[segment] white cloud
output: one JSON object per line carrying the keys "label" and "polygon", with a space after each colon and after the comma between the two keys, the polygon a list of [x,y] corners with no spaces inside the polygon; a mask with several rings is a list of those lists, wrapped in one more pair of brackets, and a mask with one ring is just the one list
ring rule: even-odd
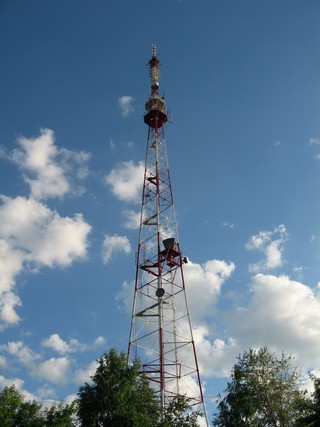
{"label": "white cloud", "polygon": [[134,100],[133,97],[129,96],[123,96],[118,99],[118,104],[121,111],[121,113],[122,117],[126,118],[127,117],[133,112],[135,111],[133,105],[132,105]]}
{"label": "white cloud", "polygon": [[140,211],[138,212],[137,212],[133,210],[127,210],[123,212],[123,214],[126,218],[124,225],[127,229],[138,229],[140,225],[140,219],[141,215]]}
{"label": "white cloud", "polygon": [[25,172],[24,178],[26,183],[30,186],[31,193],[31,197],[40,200],[52,197],[57,197],[61,198],[72,190],[71,175],[73,171],[77,179],[84,179],[88,173],[87,163],[91,156],[89,153],[71,151],[63,148],[59,148],[55,145],[54,132],[49,129],[43,129],[38,137],[34,138],[19,137],[18,141],[19,147],[12,152],[11,159],[17,166]]}
{"label": "white cloud", "polygon": [[[8,242],[0,237],[0,272],[1,270],[0,279],[0,293],[5,292],[9,292],[14,284],[14,280],[16,276],[22,269],[24,256],[23,252],[18,249],[14,249]],[[0,207],[0,218],[1,216],[1,205]],[[0,235],[1,237],[1,230]]]}
{"label": "white cloud", "polygon": [[[216,302],[223,284],[233,273],[235,266],[232,262],[228,263],[221,260],[210,260],[202,264],[193,263],[189,260],[188,264],[184,264],[183,270],[187,297],[190,310],[190,314],[194,325],[199,326],[205,318],[213,316]],[[125,304],[126,313],[130,311],[132,307],[132,302],[134,286],[134,282],[130,282],[124,281],[121,289],[116,296],[116,300]],[[182,296],[181,301],[177,295],[175,302],[178,310],[181,303],[184,309],[184,299]],[[123,307],[119,306],[120,310]]]}
{"label": "white cloud", "polygon": [[224,227],[232,229],[235,228],[236,224],[234,223],[232,223],[225,221],[223,224]]}
{"label": "white cloud", "polygon": [[14,342],[8,342],[7,346],[2,346],[10,356],[13,357],[17,358],[21,364],[30,368],[36,363],[36,361],[40,359],[41,356],[33,351],[28,347],[24,345],[22,341],[18,341]]}
{"label": "white cloud", "polygon": [[195,325],[205,317],[211,316],[219,293],[224,282],[230,277],[236,267],[232,262],[228,263],[221,260],[210,260],[201,265],[190,261],[189,263],[184,265],[184,270],[186,289],[188,299],[190,307],[191,317]]}
{"label": "white cloud", "polygon": [[53,358],[46,360],[42,360],[43,356],[39,353],[37,353],[32,350],[21,341],[10,342],[6,345],[1,345],[1,350],[10,355],[10,359],[15,359],[21,367],[25,368],[31,376],[47,380],[56,384],[63,384],[68,382],[70,377],[71,360],[65,357]]}
{"label": "white cloud", "polygon": [[101,347],[105,346],[106,342],[106,339],[104,337],[100,336],[96,338],[92,347],[91,345],[90,348],[94,348]]}
{"label": "white cloud", "polygon": [[77,178],[80,180],[83,180],[87,178],[89,174],[89,170],[88,163],[92,155],[90,153],[82,151],[79,152],[63,149],[62,152],[64,155],[64,164],[66,170],[74,170]]}
{"label": "white cloud", "polygon": [[3,368],[7,367],[7,361],[5,357],[1,355],[0,356],[0,367]]}
{"label": "white cloud", "polygon": [[319,145],[320,143],[320,138],[318,137],[311,137],[309,141],[309,145]]}
{"label": "white cloud", "polygon": [[63,218],[57,214],[53,214],[55,215],[50,217],[51,220],[43,234],[41,242],[34,252],[35,258],[36,261],[42,264],[50,267],[56,264],[62,266],[70,265],[76,258],[83,258],[86,256],[88,244],[87,236],[91,229],[91,226],[83,220],[82,214],[76,214],[74,218],[65,217]]}
{"label": "white cloud", "polygon": [[11,379],[7,379],[2,375],[0,375],[0,389],[2,389],[6,387],[9,387],[13,385],[15,386],[17,390],[21,390],[22,386],[24,385],[24,381],[21,379],[17,378]]}
{"label": "white cloud", "polygon": [[114,235],[110,236],[111,235],[106,235],[103,244],[103,262],[106,264],[110,261],[111,257],[116,253],[123,253],[128,254],[132,251],[131,246],[129,239],[125,236]]}
{"label": "white cloud", "polygon": [[0,235],[7,243],[9,249],[16,250],[15,254],[17,255],[18,247],[25,260],[48,266],[57,265],[65,266],[71,264],[75,259],[85,257],[88,244],[87,237],[92,227],[84,221],[81,214],[76,214],[74,218],[66,217],[62,217],[56,212],[52,211],[45,205],[35,200],[22,197],[17,197],[13,199],[4,196],[0,196],[2,203],[0,206],[0,223],[2,224]]}
{"label": "white cloud", "polygon": [[93,361],[84,369],[78,369],[74,374],[74,383],[77,384],[83,384],[90,381],[91,378],[94,374],[98,366],[98,362],[97,361]]}
{"label": "white cloud", "polygon": [[224,317],[227,321],[224,333],[230,338],[220,338],[213,326],[202,322],[195,326],[193,331],[201,375],[211,377],[228,377],[231,369],[236,360],[236,356],[249,348],[257,348],[265,346],[279,355],[283,351],[294,356],[295,366],[301,366],[305,373],[314,367],[318,367],[320,363],[320,301],[318,289],[314,291],[308,286],[298,281],[293,280],[286,276],[265,275],[260,273],[253,277],[249,286],[249,296],[244,304],[237,304],[236,308],[224,311]]}
{"label": "white cloud", "polygon": [[53,334],[48,338],[43,340],[41,344],[44,347],[50,348],[54,350],[59,353],[64,354],[70,352],[70,345],[62,339],[57,333]]}
{"label": "white cloud", "polygon": [[[118,309],[120,310],[124,310],[126,313],[131,314],[133,299],[134,285],[135,287],[134,281],[128,282],[129,281],[124,281],[121,286],[120,290],[116,295],[115,299],[118,303]],[[320,283],[319,286],[320,288]]]}
{"label": "white cloud", "polygon": [[37,396],[40,400],[46,409],[48,406],[48,408],[52,407],[53,404],[56,403],[54,399],[58,398],[57,397],[57,394],[54,386],[50,385],[46,383],[37,389]]}
{"label": "white cloud", "polygon": [[262,272],[279,267],[283,265],[283,260],[282,256],[284,243],[287,241],[288,235],[287,231],[285,226],[281,224],[272,231],[261,231],[256,235],[251,236],[249,240],[245,246],[249,250],[257,250],[264,253],[264,259],[260,262],[249,265],[249,272],[254,273]]}
{"label": "white cloud", "polygon": [[139,203],[141,198],[141,194],[143,183],[144,169],[144,165],[142,161],[135,163],[132,161],[128,161],[126,162],[120,162],[110,173],[105,176],[104,181],[108,186],[110,186],[113,193],[118,199],[122,201]]}
{"label": "white cloud", "polygon": [[[32,378],[47,381],[54,385],[69,384],[82,384],[90,379],[90,376],[94,374],[97,366],[97,362],[93,361],[84,369],[77,367],[76,360],[69,357],[67,353],[71,353],[89,351],[105,346],[106,340],[101,336],[97,337],[91,344],[85,344],[81,343],[77,340],[72,339],[67,342],[60,338],[59,334],[52,334],[50,337],[42,341],[42,351],[37,353],[21,341],[11,342],[0,346],[0,366],[7,367],[13,364],[16,370],[23,370],[29,374]],[[46,384],[40,387],[37,393],[38,397],[45,398],[55,398],[55,393],[54,389]],[[47,357],[45,352],[48,348],[61,354],[59,357]],[[0,377],[0,387],[5,381],[4,377]],[[23,386],[23,381],[18,381],[19,389]],[[12,385],[13,380],[7,382]],[[29,394],[24,391],[24,394]]]}
{"label": "white cloud", "polygon": [[[236,342],[232,339],[228,339],[226,342],[218,339],[212,340],[207,322],[211,322],[216,314],[217,316],[216,303],[221,291],[222,286],[233,273],[235,266],[232,262],[228,263],[222,260],[217,260],[213,259],[208,261],[201,265],[190,261],[184,265],[184,272],[186,292],[190,311],[190,315],[193,326],[193,333],[201,375],[209,376],[213,375],[221,377],[229,373],[235,357],[239,350]],[[184,297],[181,293],[175,296],[176,317],[177,321],[175,326],[178,336],[183,337],[190,337],[189,323],[185,316],[180,316],[181,309],[185,310],[185,302]],[[117,296],[117,301],[125,305],[127,311],[132,310],[132,302],[134,287],[134,283],[124,282],[121,290]],[[190,352],[190,347],[186,346],[185,348],[180,348],[178,356],[179,360],[184,360],[186,367],[194,366],[193,353]],[[192,377],[188,375],[182,380],[179,387],[182,391],[184,386],[189,387],[194,386]]]}
{"label": "white cloud", "polygon": [[70,265],[74,260],[84,258],[87,252],[89,233],[92,227],[85,222],[81,214],[75,214],[73,218],[67,217],[62,217],[55,211],[50,210],[41,200],[50,197],[62,197],[73,189],[72,180],[73,175],[79,180],[84,179],[88,173],[87,164],[91,154],[84,152],[74,152],[55,146],[53,130],[43,129],[38,137],[28,139],[23,137],[18,138],[19,146],[8,155],[2,150],[3,156],[14,162],[24,173],[24,179],[30,186],[31,193],[30,198],[21,197],[11,198],[0,194],[0,329],[17,324],[20,320],[15,308],[22,304],[20,299],[14,292],[15,280],[25,267],[31,268],[35,270],[42,266],[52,267]]}
{"label": "white cloud", "polygon": [[16,389],[21,392],[25,399],[29,401],[32,401],[37,400],[35,395],[23,389],[23,388],[25,381],[19,378],[12,378],[8,379],[6,378],[2,375],[0,375],[0,389],[2,390],[6,387],[15,386]]}
{"label": "white cloud", "polygon": [[19,317],[15,311],[15,307],[21,305],[20,298],[14,293],[15,277],[23,270],[24,266],[31,266],[37,268],[44,266],[50,267],[55,266],[67,266],[77,259],[81,259],[86,256],[88,245],[88,237],[91,227],[83,218],[81,214],[76,214],[74,218],[62,217],[56,212],[52,211],[45,205],[35,200],[22,197],[11,198],[0,195],[0,266],[1,270],[0,281],[0,320],[2,324],[1,328],[18,323]]}
{"label": "white cloud", "polygon": [[58,153],[58,149],[54,143],[54,135],[52,131],[48,129],[41,130],[40,137],[27,139],[29,138],[20,137],[18,141],[20,148],[13,151],[12,158],[19,167],[30,173],[35,175],[35,179],[25,176],[25,180],[30,186],[32,196],[38,199],[50,197],[63,197],[70,189],[69,183],[64,175],[63,169],[56,161]]}
{"label": "white cloud", "polygon": [[67,383],[70,376],[71,363],[70,359],[66,357],[55,358],[54,357],[42,362],[37,365],[37,370],[33,373],[42,379],[48,380],[50,382],[56,384],[63,384]]}
{"label": "white cloud", "polygon": [[69,353],[82,352],[95,349],[105,345],[106,339],[100,336],[91,344],[86,344],[82,343],[75,339],[70,339],[69,342],[64,341],[59,335],[60,334],[55,333],[50,336],[42,341],[42,346],[53,350],[60,354],[65,354]]}
{"label": "white cloud", "polygon": [[202,375],[205,376],[225,377],[229,376],[231,368],[234,364],[235,358],[239,352],[239,348],[236,340],[230,338],[226,341],[221,339],[211,339],[208,327],[204,324],[194,329],[193,333],[199,364],[199,368]]}
{"label": "white cloud", "polygon": [[249,289],[252,295],[247,305],[240,307],[229,314],[230,329],[244,349],[254,346],[256,347],[267,346],[280,352],[284,350],[295,355],[298,364],[308,369],[313,366],[319,366],[320,360],[320,300],[310,287],[302,283],[295,281],[284,275],[280,276],[258,274],[252,278]]}
{"label": "white cloud", "polygon": [[[70,190],[71,186],[66,174],[75,173],[78,179],[83,179],[88,173],[87,164],[91,154],[83,152],[72,152],[68,150],[59,148],[55,145],[53,132],[48,129],[43,129],[39,137],[29,139],[22,137],[18,139],[19,148],[15,149],[11,154],[6,156],[25,172],[25,179],[31,186],[31,198],[20,197],[12,198],[0,196],[0,221],[1,225],[0,234],[0,284],[2,320],[6,318],[7,323],[16,323],[18,319],[13,309],[14,305],[22,303],[11,293],[14,286],[15,279],[26,264],[53,266],[57,265],[69,265],[74,259],[82,258],[86,255],[87,243],[87,236],[91,228],[83,219],[80,214],[76,214],[74,218],[61,217],[38,200],[48,197],[62,196]],[[8,302],[3,307],[4,299]],[[4,297],[5,292],[9,294]]]}
{"label": "white cloud", "polygon": [[4,329],[8,326],[12,326],[18,324],[21,319],[20,318],[16,311],[16,307],[18,307],[22,305],[20,298],[12,292],[4,292],[0,294],[0,331]]}

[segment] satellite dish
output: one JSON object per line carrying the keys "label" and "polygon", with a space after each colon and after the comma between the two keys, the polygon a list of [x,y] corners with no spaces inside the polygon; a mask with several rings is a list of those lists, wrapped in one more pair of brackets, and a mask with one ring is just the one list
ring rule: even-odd
{"label": "satellite dish", "polygon": [[158,288],[156,291],[156,296],[160,298],[163,297],[163,296],[165,292],[166,291],[162,288]]}

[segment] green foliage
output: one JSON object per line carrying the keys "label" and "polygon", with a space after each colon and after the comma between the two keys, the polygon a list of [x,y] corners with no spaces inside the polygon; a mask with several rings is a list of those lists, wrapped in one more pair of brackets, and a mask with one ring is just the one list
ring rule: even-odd
{"label": "green foliage", "polygon": [[72,420],[72,416],[75,412],[74,405],[62,405],[64,404],[55,405],[49,409],[43,410],[42,405],[34,401],[25,401],[23,395],[13,386],[5,387],[1,393],[0,391],[0,427],[72,427],[75,425]]}
{"label": "green foliage", "polygon": [[0,394],[0,423],[1,427],[43,427],[43,421],[40,410],[42,406],[35,401],[32,402],[24,401],[22,394],[13,386],[9,387],[5,387]]}
{"label": "green foliage", "polygon": [[238,357],[238,361],[232,370],[231,379],[227,386],[225,393],[218,406],[218,412],[213,419],[213,425],[217,427],[293,427],[301,415],[301,408],[307,400],[305,393],[297,389],[300,376],[300,370],[293,366],[291,357],[282,353],[281,359],[277,359],[275,355],[269,352],[267,348],[262,348],[257,351],[251,349]]}
{"label": "green foliage", "polygon": [[60,403],[54,405],[48,409],[47,408],[44,412],[45,427],[74,427],[75,425],[73,418],[76,412],[76,407],[75,403],[68,405],[62,404],[64,403]]}
{"label": "green foliage", "polygon": [[147,379],[139,373],[140,369],[140,365],[137,361],[131,366],[127,366],[127,357],[125,353],[118,354],[115,349],[111,349],[109,353],[102,356],[98,362],[98,368],[92,378],[93,384],[86,384],[80,388],[78,395],[78,416],[83,427],[96,427],[100,426],[107,427],[149,427],[153,427],[157,424],[159,417],[159,406],[153,390],[151,388]]}
{"label": "green foliage", "polygon": [[183,396],[174,397],[163,411],[155,392],[151,386],[149,381],[141,372],[141,367],[138,361],[134,362],[132,366],[127,366],[127,357],[125,353],[118,353],[113,348],[108,354],[104,354],[98,361],[97,369],[92,378],[92,383],[83,385],[79,390],[77,402],[70,405],[56,404],[49,408],[45,408],[35,401],[26,401],[21,393],[13,386],[4,388],[0,395],[0,427],[118,427],[198,427],[197,419],[200,414],[192,409],[187,398]]}
{"label": "green foliage", "polygon": [[189,404],[189,400],[184,396],[180,395],[171,400],[167,406],[165,407],[162,419],[156,427],[198,427],[197,418],[202,415],[197,411],[191,411],[191,408]]}
{"label": "green foliage", "polygon": [[301,414],[300,418],[297,421],[294,427],[320,427],[320,379],[315,376],[311,374],[310,376],[313,381],[314,385],[314,391],[312,394],[312,399],[306,399],[300,403],[299,407]]}
{"label": "green foliage", "polygon": [[141,374],[141,367],[138,361],[134,362],[132,366],[127,366],[127,357],[125,353],[117,353],[115,349],[111,349],[109,353],[103,355],[98,361],[98,367],[92,378],[92,384],[87,383],[79,389],[78,398],[78,417],[82,427],[198,427],[196,420],[199,414],[190,410],[188,399],[183,396],[179,396],[171,401],[166,407],[163,413],[157,397],[147,378]]}

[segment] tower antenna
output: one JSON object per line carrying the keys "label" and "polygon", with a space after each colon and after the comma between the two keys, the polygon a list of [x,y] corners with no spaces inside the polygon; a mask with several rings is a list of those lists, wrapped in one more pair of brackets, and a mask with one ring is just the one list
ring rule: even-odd
{"label": "tower antenna", "polygon": [[139,239],[136,262],[136,273],[128,353],[129,360],[140,359],[145,375],[152,383],[157,393],[163,410],[176,397],[180,395],[187,397],[189,404],[203,413],[208,427],[198,364],[187,299],[183,269],[188,260],[181,252],[176,221],[164,131],[164,127],[168,118],[165,100],[159,94],[159,61],[156,51],[156,45],[152,44],[152,56],[149,63],[151,86],[151,94],[146,101],[144,121],[148,128],[148,132],[140,223]]}

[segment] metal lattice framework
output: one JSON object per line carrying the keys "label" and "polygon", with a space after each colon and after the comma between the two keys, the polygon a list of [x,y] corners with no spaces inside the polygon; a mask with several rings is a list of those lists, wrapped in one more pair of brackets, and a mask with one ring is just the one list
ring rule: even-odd
{"label": "metal lattice framework", "polygon": [[166,101],[158,95],[159,79],[159,62],[153,45],[152,57],[149,62],[151,82],[151,96],[147,99],[144,120],[148,127],[148,137],[145,166],[139,239],[136,263],[136,278],[128,353],[131,360],[138,358],[141,360],[145,374],[153,383],[158,393],[162,407],[168,404],[173,397],[180,394],[186,396],[192,405],[203,405],[203,396],[186,294],[183,267],[188,261],[181,253],[178,236],[164,133],[164,126],[167,120]]}

